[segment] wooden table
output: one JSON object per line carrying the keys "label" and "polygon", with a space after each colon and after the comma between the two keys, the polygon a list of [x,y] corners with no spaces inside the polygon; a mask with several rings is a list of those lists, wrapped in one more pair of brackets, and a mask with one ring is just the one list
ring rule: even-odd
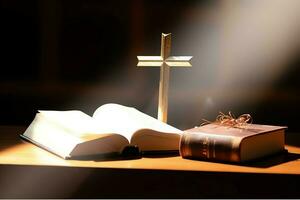
{"label": "wooden table", "polygon": [[85,161],[75,160],[64,160],[19,138],[18,134],[23,133],[26,127],[0,126],[0,198],[212,198],[229,198],[242,197],[251,198],[257,197],[266,198],[277,198],[300,197],[300,138],[298,133],[288,133],[286,139],[286,148],[288,152],[244,165],[238,165],[181,159],[179,156],[151,157],[146,157],[128,160],[89,160]]}

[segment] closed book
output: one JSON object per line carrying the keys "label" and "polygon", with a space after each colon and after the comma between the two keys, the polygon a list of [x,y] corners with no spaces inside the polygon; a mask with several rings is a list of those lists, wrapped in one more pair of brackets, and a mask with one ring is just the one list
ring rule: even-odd
{"label": "closed book", "polygon": [[277,153],[284,150],[285,138],[285,131],[286,127],[254,124],[249,124],[242,128],[224,126],[212,123],[206,125],[185,130],[180,139],[180,153],[183,158],[231,162],[243,162],[252,160]]}

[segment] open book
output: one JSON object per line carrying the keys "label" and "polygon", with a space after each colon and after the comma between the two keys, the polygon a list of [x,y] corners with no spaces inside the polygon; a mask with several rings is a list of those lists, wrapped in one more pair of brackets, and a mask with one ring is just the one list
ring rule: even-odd
{"label": "open book", "polygon": [[75,110],[69,111],[40,111],[36,115],[33,121],[21,137],[65,159],[71,159],[75,157],[114,153],[121,154],[125,148],[131,145],[137,145],[140,151],[146,152],[149,151],[179,151],[179,142],[182,131],[160,121],[133,108],[111,103],[103,105],[96,110],[92,117],[80,111]]}

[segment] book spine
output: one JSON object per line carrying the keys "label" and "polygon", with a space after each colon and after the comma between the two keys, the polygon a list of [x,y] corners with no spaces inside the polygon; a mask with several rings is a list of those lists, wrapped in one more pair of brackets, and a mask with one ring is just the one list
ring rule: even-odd
{"label": "book spine", "polygon": [[180,154],[183,158],[203,160],[225,161],[226,162],[241,162],[240,151],[240,139],[232,136],[226,136],[214,135],[198,132],[189,133],[191,132],[186,132],[181,136],[180,145]]}

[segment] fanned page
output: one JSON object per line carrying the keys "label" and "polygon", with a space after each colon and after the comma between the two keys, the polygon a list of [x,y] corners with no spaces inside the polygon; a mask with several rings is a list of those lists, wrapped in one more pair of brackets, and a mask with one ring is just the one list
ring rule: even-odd
{"label": "fanned page", "polygon": [[142,151],[177,150],[179,145],[179,141],[182,131],[158,120],[150,116],[143,113],[132,107],[128,107],[117,104],[109,103],[111,104],[106,104],[100,107],[94,112],[93,117],[99,125],[103,130],[110,130],[111,132],[120,134],[126,137],[133,144],[137,144]]}
{"label": "fanned page", "polygon": [[36,144],[64,158],[75,156],[89,155],[94,154],[104,154],[108,153],[121,152],[124,147],[128,145],[129,142],[123,136],[116,134],[111,134],[112,132],[103,129],[95,123],[95,120],[91,117],[80,111],[39,111],[31,124],[22,136]]}

